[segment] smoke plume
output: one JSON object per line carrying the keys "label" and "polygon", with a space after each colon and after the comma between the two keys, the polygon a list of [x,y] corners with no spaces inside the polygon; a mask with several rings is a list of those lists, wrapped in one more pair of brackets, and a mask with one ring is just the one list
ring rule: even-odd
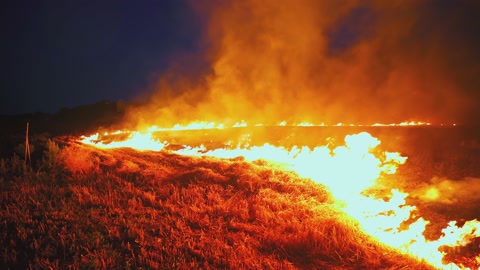
{"label": "smoke plume", "polygon": [[480,185],[478,185],[480,178],[467,177],[460,180],[453,180],[435,177],[430,182],[430,184],[426,184],[410,194],[412,197],[420,199],[426,202],[437,202],[445,204],[454,204],[461,203],[465,204],[466,201],[478,202],[480,199]]}
{"label": "smoke plume", "polygon": [[[277,1],[233,0],[204,2],[192,1],[192,6],[205,23],[204,50],[199,55],[184,57],[182,63],[161,78],[147,98],[148,104],[130,111],[131,120],[160,124],[196,121],[236,122],[242,120],[252,123],[277,123],[281,121],[295,122],[372,124],[377,122],[390,123],[409,120],[448,123],[476,119],[480,85],[479,50],[480,42],[477,34],[479,1],[380,1],[349,1],[311,0]],[[198,60],[208,62],[207,68],[197,64]]]}

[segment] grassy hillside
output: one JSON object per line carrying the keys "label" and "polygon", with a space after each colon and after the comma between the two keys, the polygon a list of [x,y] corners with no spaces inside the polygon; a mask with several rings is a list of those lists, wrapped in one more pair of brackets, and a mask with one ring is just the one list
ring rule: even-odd
{"label": "grassy hillside", "polygon": [[0,268],[27,268],[31,266],[40,268],[169,269],[430,269],[425,265],[381,245],[360,231],[356,223],[337,209],[332,198],[324,187],[290,173],[278,170],[265,162],[247,163],[240,158],[229,160],[184,157],[161,152],[139,152],[129,149],[101,150],[67,141],[57,142],[47,140],[43,146],[44,152],[27,166],[16,154],[11,158],[0,160]]}

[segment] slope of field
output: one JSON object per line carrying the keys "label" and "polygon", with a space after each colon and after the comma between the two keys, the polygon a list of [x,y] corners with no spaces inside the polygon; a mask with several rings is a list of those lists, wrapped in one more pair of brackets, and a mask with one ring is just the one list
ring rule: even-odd
{"label": "slope of field", "polygon": [[26,165],[16,156],[10,159],[2,159],[0,165],[0,265],[1,269],[34,267],[43,268],[88,268],[117,269],[121,268],[228,269],[431,269],[427,265],[400,254],[380,244],[360,231],[357,224],[337,208],[334,200],[324,187],[307,179],[302,179],[293,173],[285,172],[263,161],[248,163],[241,158],[227,160],[185,157],[161,152],[140,152],[129,149],[101,150],[66,140],[59,143],[61,147],[51,141],[46,141],[46,150],[42,158]]}

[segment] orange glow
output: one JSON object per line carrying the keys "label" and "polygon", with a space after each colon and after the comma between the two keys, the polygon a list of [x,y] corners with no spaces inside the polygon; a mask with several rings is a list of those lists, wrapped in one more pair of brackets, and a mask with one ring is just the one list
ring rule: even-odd
{"label": "orange glow", "polygon": [[[429,221],[421,217],[415,219],[416,206],[406,204],[407,193],[394,189],[390,191],[391,195],[386,199],[378,199],[365,194],[368,189],[374,187],[378,178],[383,174],[395,174],[398,166],[405,163],[408,159],[397,152],[378,151],[381,141],[366,132],[346,136],[344,144],[334,147],[327,145],[310,148],[306,146],[295,146],[289,149],[281,146],[275,146],[267,143],[260,146],[249,146],[247,142],[233,147],[230,142],[225,143],[224,148],[208,149],[202,145],[198,147],[186,146],[176,150],[168,150],[164,149],[168,142],[159,142],[154,140],[152,135],[154,131],[171,130],[220,129],[225,125],[203,122],[199,122],[184,126],[176,125],[170,129],[149,128],[145,133],[130,131],[123,132],[119,131],[110,135],[125,134],[128,138],[120,142],[104,143],[101,135],[97,134],[87,137],[82,137],[81,142],[104,148],[129,147],[140,150],[162,150],[181,155],[196,156],[208,156],[222,158],[233,158],[241,156],[250,161],[262,159],[268,161],[283,170],[295,171],[299,176],[311,179],[326,186],[337,200],[338,207],[356,219],[363,230],[383,243],[392,247],[403,253],[410,254],[439,268],[448,269],[462,269],[461,265],[450,264],[446,265],[441,261],[445,254],[440,250],[442,246],[456,247],[466,245],[476,237],[480,237],[480,222],[476,220],[467,221],[461,228],[452,221],[442,231],[442,235],[437,240],[427,240],[423,234]],[[433,201],[440,196],[437,190],[427,190],[426,196]],[[401,122],[398,126],[431,125],[425,122]],[[245,121],[234,123],[233,128],[249,126]],[[302,122],[296,126],[315,126],[310,123]],[[277,124],[281,126],[289,125],[284,121]],[[407,220],[410,224],[405,228]],[[108,132],[102,137],[108,137]]]}

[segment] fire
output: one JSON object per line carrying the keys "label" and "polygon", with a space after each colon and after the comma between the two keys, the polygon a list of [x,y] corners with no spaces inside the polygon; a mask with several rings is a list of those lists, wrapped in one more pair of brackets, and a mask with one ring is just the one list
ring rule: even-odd
{"label": "fire", "polygon": [[372,125],[374,126],[431,126],[431,123],[427,122],[417,121],[406,121],[399,123],[394,123],[388,124],[376,123]]}
{"label": "fire", "polygon": [[[222,124],[218,124],[218,125],[213,122],[195,122],[187,125],[183,125],[177,124],[170,130],[189,130],[206,129],[214,129],[212,128],[222,129],[223,127],[223,125]],[[170,129],[158,129],[155,127],[153,127],[152,131],[159,130],[168,130]]]}
{"label": "fire", "polygon": [[[407,159],[397,152],[387,152],[378,150],[381,141],[366,132],[346,136],[344,145],[337,146],[327,145],[312,148],[305,146],[295,146],[289,149],[267,143],[259,146],[250,146],[248,140],[232,147],[228,142],[223,148],[207,149],[203,144],[197,147],[187,146],[175,150],[165,149],[169,142],[159,142],[154,139],[154,132],[167,131],[210,129],[224,129],[226,126],[208,122],[197,122],[186,126],[176,125],[170,129],[151,127],[145,132],[127,131],[101,135],[97,134],[87,137],[82,137],[81,142],[104,148],[129,147],[141,150],[170,151],[177,154],[192,156],[208,156],[222,158],[233,158],[241,156],[250,161],[264,159],[284,170],[295,171],[299,176],[311,179],[328,187],[337,200],[339,207],[358,221],[360,227],[367,233],[373,236],[381,242],[394,248],[401,252],[410,254],[439,268],[448,269],[460,269],[465,267],[453,263],[443,264],[445,253],[441,247],[451,247],[464,246],[480,235],[480,222],[476,220],[467,221],[461,226],[457,226],[453,220],[442,230],[442,234],[437,240],[427,240],[423,234],[429,221],[416,216],[416,206],[406,204],[407,193],[395,189],[391,190],[388,198],[380,199],[368,194],[368,189],[374,187],[378,178],[383,174],[395,174],[398,166],[405,163]],[[114,135],[127,136],[123,141],[106,143],[102,139]],[[425,122],[402,122],[398,126],[431,125]],[[246,122],[242,121],[234,124],[231,128],[237,128],[249,126]],[[426,194],[433,199],[441,195],[435,189]],[[316,126],[307,122],[302,122],[296,126]],[[279,122],[278,126],[289,125],[285,122]]]}
{"label": "fire", "polygon": [[128,147],[133,148],[139,150],[152,150],[159,151],[164,148],[165,144],[151,139],[151,135],[152,131],[146,133],[134,132],[125,132],[117,131],[110,134],[106,131],[103,135],[104,138],[110,135],[124,134],[128,134],[128,138],[123,141],[113,141],[105,144],[100,142],[102,137],[98,133],[88,137],[85,137],[80,141],[86,144],[94,144],[100,147],[105,148],[113,148]]}

